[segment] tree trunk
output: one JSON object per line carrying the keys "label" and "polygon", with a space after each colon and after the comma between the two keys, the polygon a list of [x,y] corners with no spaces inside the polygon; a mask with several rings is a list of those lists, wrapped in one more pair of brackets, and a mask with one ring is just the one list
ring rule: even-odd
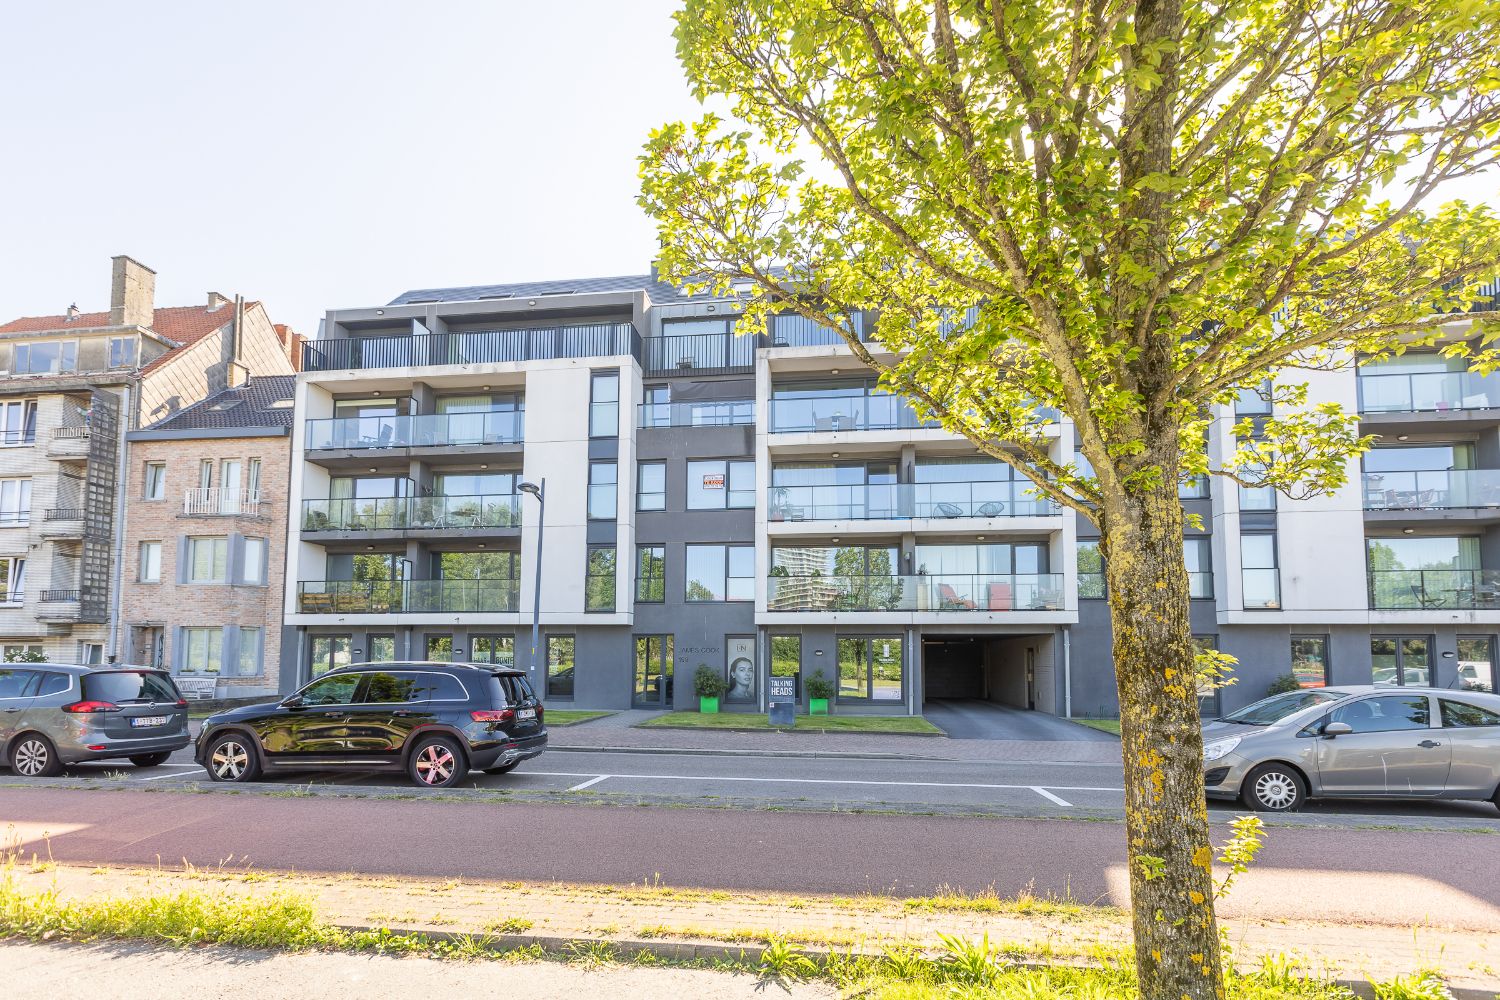
{"label": "tree trunk", "polygon": [[1189,619],[1189,584],[1183,556],[1183,514],[1174,479],[1116,500],[1104,512],[1103,548],[1113,631],[1113,651],[1120,707],[1130,885],[1133,899],[1133,930],[1141,994],[1145,1000],[1221,1000],[1224,994],[1219,940],[1213,906],[1212,851],[1202,780],[1202,745],[1196,694],[1195,651]]}

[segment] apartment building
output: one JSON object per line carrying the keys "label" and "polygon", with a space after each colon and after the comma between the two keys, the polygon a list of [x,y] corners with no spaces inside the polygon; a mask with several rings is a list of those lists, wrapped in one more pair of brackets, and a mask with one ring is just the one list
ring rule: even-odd
{"label": "apartment building", "polygon": [[98,661],[121,650],[116,623],[126,432],[142,424],[165,419],[252,371],[291,374],[299,338],[270,322],[261,304],[236,302],[211,291],[201,305],[156,308],[154,272],[127,256],[112,259],[109,311],[86,313],[73,306],[62,314],[22,318],[0,325],[0,657],[40,654],[56,660]]}
{"label": "apartment building", "polygon": [[[804,702],[807,681],[819,673],[836,687],[835,712],[917,714],[930,699],[977,698],[1055,714],[1112,715],[1116,708],[1098,541],[1074,513],[1032,495],[1008,467],[918,417],[902,399],[883,392],[832,331],[782,316],[760,337],[736,337],[734,300],[687,294],[646,276],[408,291],[386,306],[329,312],[321,339],[306,344],[296,394],[287,577],[282,689],[350,660],[417,657],[511,663],[530,671],[550,702],[592,707],[693,707],[692,673],[705,664],[729,679],[726,709],[763,710],[768,677],[791,675]],[[1491,558],[1489,506],[1473,503],[1500,441],[1500,398],[1485,380],[1424,354],[1388,364],[1314,375],[1314,395],[1362,407],[1371,427],[1393,436],[1337,496],[1295,504],[1209,482],[1184,485],[1183,502],[1203,520],[1184,541],[1194,584],[1193,623],[1202,640],[1241,657],[1238,684],[1206,696],[1225,709],[1258,698],[1274,678],[1295,670],[1303,682],[1488,683],[1500,607],[1500,555]],[[1055,461],[1074,460],[1072,425],[1059,419],[1044,424]],[[1232,448],[1236,413],[1227,408],[1213,428],[1216,453]],[[541,640],[533,654],[531,631],[538,589]],[[1238,414],[1252,416],[1260,396],[1247,393]]]}
{"label": "apartment building", "polygon": [[171,669],[183,689],[210,696],[237,697],[273,694],[277,690],[294,377],[288,375],[252,376],[240,385],[226,388],[150,427],[128,432],[130,459],[126,477],[127,512],[124,527],[121,620],[127,660]]}

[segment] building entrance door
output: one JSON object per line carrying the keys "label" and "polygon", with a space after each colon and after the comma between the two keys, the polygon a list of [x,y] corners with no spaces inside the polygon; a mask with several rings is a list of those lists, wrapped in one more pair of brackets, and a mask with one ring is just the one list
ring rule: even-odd
{"label": "building entrance door", "polygon": [[632,705],[637,708],[671,708],[673,704],[673,636],[669,635],[636,636],[636,647]]}

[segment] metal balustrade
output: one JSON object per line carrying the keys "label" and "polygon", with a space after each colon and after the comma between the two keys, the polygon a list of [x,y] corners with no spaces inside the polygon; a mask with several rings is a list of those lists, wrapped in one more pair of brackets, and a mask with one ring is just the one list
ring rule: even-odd
{"label": "metal balustrade", "polygon": [[511,579],[481,579],[441,580],[360,581],[340,580],[302,581],[298,582],[298,612],[306,614],[406,614],[429,613],[515,613],[519,606],[519,581]]}
{"label": "metal balustrade", "polygon": [[304,343],[302,371],[322,371],[444,365],[490,364],[568,358],[604,357],[626,355],[641,358],[640,335],[629,322],[500,329],[433,334],[314,339]]}
{"label": "metal balustrade", "polygon": [[240,489],[225,487],[201,487],[187,490],[184,494],[183,514],[196,516],[211,515],[216,516],[239,515],[258,516],[262,496],[258,490]]}

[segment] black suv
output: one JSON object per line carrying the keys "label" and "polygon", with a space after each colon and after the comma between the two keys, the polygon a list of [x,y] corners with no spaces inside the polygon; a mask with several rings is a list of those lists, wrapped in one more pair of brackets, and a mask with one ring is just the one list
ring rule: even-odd
{"label": "black suv", "polygon": [[462,780],[472,768],[495,774],[509,773],[523,760],[540,755],[547,742],[543,708],[523,672],[481,664],[399,661],[357,664],[325,673],[279,703],[241,707],[216,714],[205,720],[196,743],[195,758],[215,781],[250,781],[271,770],[341,769],[383,771],[404,770],[414,783],[427,787],[448,787]]}

